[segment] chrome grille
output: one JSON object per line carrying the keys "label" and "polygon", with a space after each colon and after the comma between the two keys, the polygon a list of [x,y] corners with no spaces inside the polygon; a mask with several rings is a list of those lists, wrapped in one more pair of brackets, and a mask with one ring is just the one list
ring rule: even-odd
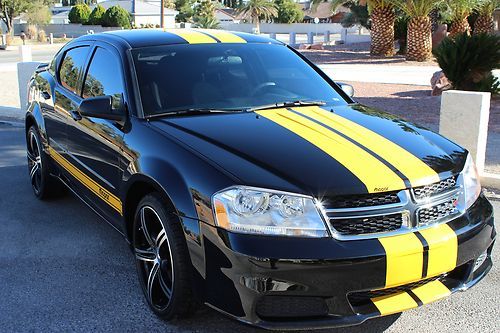
{"label": "chrome grille", "polygon": [[400,229],[403,223],[403,214],[399,213],[394,214],[364,217],[339,219],[331,219],[330,222],[332,226],[339,234],[346,235],[360,235],[393,231]]}
{"label": "chrome grille", "polygon": [[421,226],[425,226],[433,223],[437,221],[460,213],[458,207],[458,202],[460,196],[456,195],[448,200],[427,208],[422,208],[417,211],[418,225]]}
{"label": "chrome grille", "polygon": [[389,236],[407,232],[411,232],[434,224],[445,223],[464,213],[463,207],[460,203],[463,199],[463,193],[460,178],[451,177],[442,181],[422,187],[396,192],[391,192],[357,196],[344,196],[324,199],[321,203],[323,208],[322,212],[327,222],[333,237],[340,240],[362,239]]}
{"label": "chrome grille", "polygon": [[398,192],[389,192],[387,193],[368,195],[344,196],[335,197],[329,198],[324,199],[323,203],[326,208],[331,209],[358,208],[364,207],[368,207],[392,204],[396,204],[402,202],[398,196]]}
{"label": "chrome grille", "polygon": [[412,190],[414,195],[415,199],[420,200],[442,193],[455,188],[456,184],[456,177],[451,177],[444,180],[428,185],[420,187],[415,188]]}

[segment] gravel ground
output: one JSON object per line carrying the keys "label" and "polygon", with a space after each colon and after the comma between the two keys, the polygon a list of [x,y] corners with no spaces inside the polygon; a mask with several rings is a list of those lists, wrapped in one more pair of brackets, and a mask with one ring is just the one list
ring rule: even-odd
{"label": "gravel ground", "polygon": [[387,65],[408,66],[437,66],[437,61],[432,60],[425,62],[406,61],[404,56],[400,55],[397,55],[391,58],[381,57],[374,57],[370,56],[370,43],[355,43],[357,44],[324,46],[324,50],[298,50],[316,64],[370,64]]}

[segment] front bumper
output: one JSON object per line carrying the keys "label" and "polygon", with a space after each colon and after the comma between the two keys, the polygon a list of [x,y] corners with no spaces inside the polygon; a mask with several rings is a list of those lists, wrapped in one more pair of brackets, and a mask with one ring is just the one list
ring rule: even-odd
{"label": "front bumper", "polygon": [[[204,298],[209,305],[243,322],[269,329],[317,329],[355,325],[375,317],[396,313],[428,303],[473,286],[485,276],[492,266],[491,253],[496,234],[494,226],[492,205],[481,195],[477,202],[462,216],[442,226],[447,231],[441,235],[437,232],[426,238],[430,242],[417,249],[410,248],[405,238],[401,238],[401,248],[389,253],[388,248],[378,239],[339,241],[330,238],[314,239],[257,236],[232,233],[205,224],[201,225],[204,253]],[[487,256],[483,264],[474,270],[477,257],[486,252]],[[416,270],[422,275],[416,278],[407,272]]]}

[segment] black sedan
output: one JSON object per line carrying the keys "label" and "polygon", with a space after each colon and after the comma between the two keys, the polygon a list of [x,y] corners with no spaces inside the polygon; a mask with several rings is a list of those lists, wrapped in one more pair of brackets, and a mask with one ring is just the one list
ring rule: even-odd
{"label": "black sedan", "polygon": [[30,177],[35,196],[41,200],[60,193],[62,183],[127,239],[135,256],[139,279],[150,308],[165,320],[192,314],[197,304],[204,303],[240,321],[271,329],[323,328],[358,324],[370,318],[396,313],[428,303],[473,286],[485,276],[492,266],[491,252],[495,237],[492,207],[482,193],[474,163],[467,151],[430,130],[353,102],[348,86],[334,82],[295,50],[279,42],[260,36],[216,30],[176,30],[119,31],[80,37],[64,46],[50,64],[40,65],[29,85],[29,103],[26,118],[27,151]]}

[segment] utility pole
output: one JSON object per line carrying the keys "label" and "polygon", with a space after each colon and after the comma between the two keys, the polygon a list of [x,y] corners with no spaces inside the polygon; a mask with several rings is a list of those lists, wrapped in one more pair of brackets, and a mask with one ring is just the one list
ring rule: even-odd
{"label": "utility pole", "polygon": [[160,17],[160,26],[163,30],[165,28],[164,15],[165,4],[165,0],[161,0]]}

